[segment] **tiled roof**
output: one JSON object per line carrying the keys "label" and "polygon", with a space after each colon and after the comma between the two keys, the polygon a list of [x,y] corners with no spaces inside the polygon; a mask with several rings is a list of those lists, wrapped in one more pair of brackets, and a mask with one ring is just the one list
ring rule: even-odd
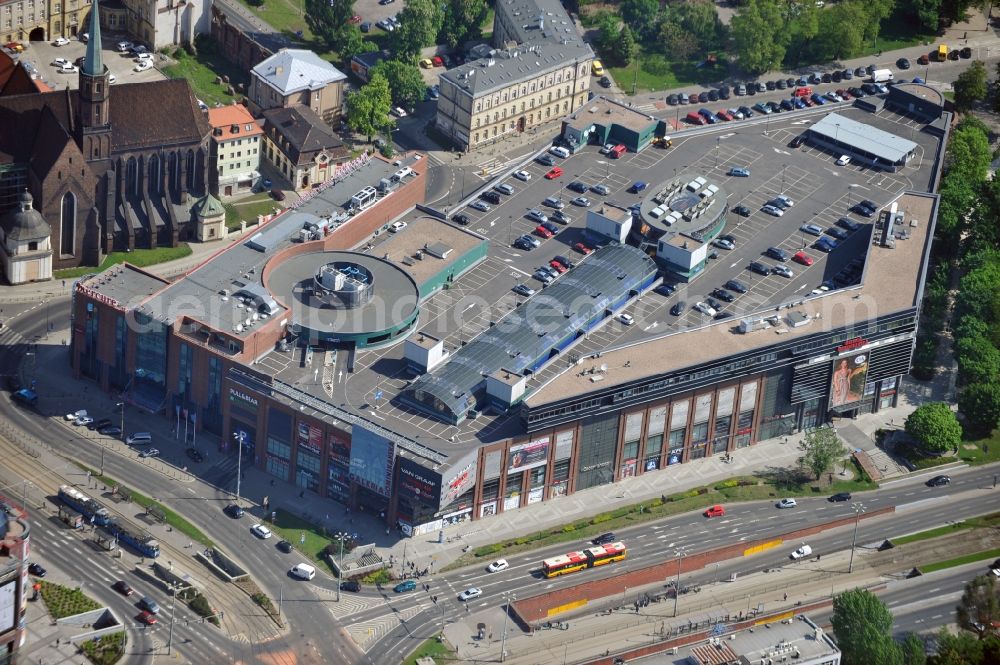
{"label": "tiled roof", "polygon": [[[219,141],[223,141],[263,134],[262,129],[245,106],[237,104],[208,109],[208,121],[213,130],[213,136]],[[219,135],[215,130],[223,132]]]}
{"label": "tiled roof", "polygon": [[346,79],[346,75],[311,51],[302,49],[282,49],[253,68],[251,72],[284,96],[306,89],[317,90],[324,88],[330,83]]}
{"label": "tiled roof", "polygon": [[286,154],[293,163],[298,164],[303,155],[323,150],[333,151],[344,150],[343,142],[336,136],[319,115],[309,108],[301,105],[265,110],[263,114],[265,121],[265,133],[272,137],[276,134],[281,136],[287,146]]}

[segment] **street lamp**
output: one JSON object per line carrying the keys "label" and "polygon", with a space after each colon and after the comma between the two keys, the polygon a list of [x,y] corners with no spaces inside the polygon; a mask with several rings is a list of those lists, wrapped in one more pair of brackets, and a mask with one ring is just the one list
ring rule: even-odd
{"label": "street lamp", "polygon": [[855,503],[851,505],[856,514],[855,526],[853,535],[850,561],[849,566],[849,573],[853,573],[853,563],[855,552],[858,529],[861,514],[865,512],[865,506],[860,503]]}
{"label": "street lamp", "polygon": [[333,535],[340,541],[338,564],[338,577],[337,596],[336,601],[340,603],[341,583],[343,575],[343,551],[344,541],[347,536],[347,532],[339,532]]}
{"label": "street lamp", "polygon": [[674,602],[673,615],[675,618],[678,614],[678,601],[680,593],[680,582],[681,566],[682,560],[685,555],[683,550],[678,549],[674,551],[677,558],[677,570],[675,579],[674,594]]}
{"label": "street lamp", "polygon": [[505,644],[507,633],[507,626],[510,609],[510,605],[511,599],[516,600],[516,596],[510,592],[505,592],[506,602],[506,608],[504,618],[504,625],[502,633],[501,646],[500,662],[504,662],[506,654],[505,649]]}
{"label": "street lamp", "polygon": [[[121,423],[120,430],[121,428],[120,437],[123,441],[125,438],[125,428],[124,424],[125,406],[125,402],[123,401],[116,404],[116,408],[119,408],[121,412]],[[102,474],[103,472],[103,466],[102,468]]]}
{"label": "street lamp", "polygon": [[236,504],[238,507],[240,498],[241,468],[242,452],[247,432],[241,431],[233,433],[233,437],[238,443],[238,463],[236,485]]}

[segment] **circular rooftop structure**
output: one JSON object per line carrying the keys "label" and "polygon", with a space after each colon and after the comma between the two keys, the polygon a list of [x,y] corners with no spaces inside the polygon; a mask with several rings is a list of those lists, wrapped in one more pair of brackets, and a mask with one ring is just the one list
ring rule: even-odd
{"label": "circular rooftop structure", "polygon": [[341,251],[318,251],[296,254],[269,268],[266,285],[269,292],[292,310],[290,329],[313,344],[350,345],[360,348],[382,346],[400,341],[412,331],[419,314],[419,288],[408,273],[389,262],[366,254]]}
{"label": "circular rooftop structure", "polygon": [[724,226],[728,192],[719,181],[695,172],[683,172],[664,182],[649,188],[649,194],[640,202],[637,216],[641,224],[633,225],[633,232],[640,243],[652,243],[667,235],[680,234],[702,242],[710,241],[719,234]]}

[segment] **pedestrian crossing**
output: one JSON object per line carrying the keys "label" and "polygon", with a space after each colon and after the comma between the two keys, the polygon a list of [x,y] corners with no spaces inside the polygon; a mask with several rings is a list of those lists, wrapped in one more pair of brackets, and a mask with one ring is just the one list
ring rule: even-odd
{"label": "pedestrian crossing", "polygon": [[[332,602],[328,604],[328,609],[333,616],[338,619],[342,619],[371,609],[384,603],[381,599],[356,595],[349,592],[341,591],[340,598],[340,602]],[[316,593],[326,596],[328,596],[332,599],[336,597],[337,590],[314,586],[313,589]]]}
{"label": "pedestrian crossing", "polygon": [[[10,359],[18,359],[23,358],[28,350],[30,342],[7,324],[0,328],[0,348],[4,348],[4,352]],[[16,363],[7,363],[3,370],[2,377],[18,377],[18,365]]]}
{"label": "pedestrian crossing", "polygon": [[423,612],[426,608],[422,605],[415,605],[393,613],[367,622],[352,624],[346,627],[347,632],[359,647],[366,652],[373,648],[381,639],[402,624]]}

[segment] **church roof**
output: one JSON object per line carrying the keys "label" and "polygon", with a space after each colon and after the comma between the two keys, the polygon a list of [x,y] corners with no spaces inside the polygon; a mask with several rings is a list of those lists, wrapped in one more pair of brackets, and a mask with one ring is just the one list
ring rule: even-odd
{"label": "church roof", "polygon": [[98,0],[93,0],[90,16],[90,29],[83,70],[85,74],[92,76],[100,76],[104,74],[105,68],[103,64],[101,51],[102,45],[99,16]]}
{"label": "church roof", "polygon": [[27,191],[23,191],[19,197],[18,208],[9,212],[0,219],[0,226],[4,230],[6,238],[22,242],[37,240],[43,240],[49,237],[51,229],[40,213],[32,207],[32,195]]}
{"label": "church roof", "polygon": [[222,203],[217,198],[209,193],[197,201],[193,209],[194,214],[203,219],[208,219],[225,214],[225,209]]}
{"label": "church roof", "polygon": [[[200,142],[210,131],[206,114],[199,109],[186,79],[170,79],[158,81],[114,85],[109,98],[110,105],[112,157],[117,153]],[[0,164],[30,162],[40,142],[56,141],[59,147],[72,134],[79,102],[78,91],[57,91],[0,97],[0,127],[19,127],[18,132],[0,132]],[[62,132],[43,134],[39,132],[45,107],[49,108]]]}

